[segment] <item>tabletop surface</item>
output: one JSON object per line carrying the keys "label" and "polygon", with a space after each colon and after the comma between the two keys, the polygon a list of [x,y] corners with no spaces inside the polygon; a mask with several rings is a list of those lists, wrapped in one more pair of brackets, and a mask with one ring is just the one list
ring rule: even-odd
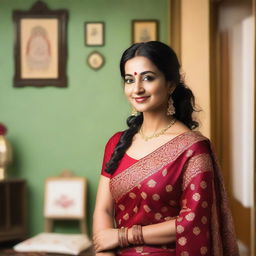
{"label": "tabletop surface", "polygon": [[[71,256],[67,254],[54,253],[36,252],[17,252],[12,249],[0,249],[0,255],[3,256]],[[95,253],[93,251],[92,247],[80,253],[78,256],[95,256]]]}

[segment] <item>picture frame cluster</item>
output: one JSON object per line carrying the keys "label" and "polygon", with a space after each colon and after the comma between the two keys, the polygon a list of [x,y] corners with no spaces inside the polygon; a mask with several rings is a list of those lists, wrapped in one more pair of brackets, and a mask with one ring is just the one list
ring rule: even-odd
{"label": "picture frame cluster", "polygon": [[[62,87],[67,87],[67,76],[66,72],[67,66],[67,34],[68,10],[63,9],[57,10],[50,10],[45,3],[41,1],[37,1],[33,5],[30,10],[26,11],[16,10],[13,11],[13,17],[15,32],[14,49],[15,71],[13,81],[14,87],[34,86],[37,87],[51,86]],[[159,40],[159,21],[152,19],[141,20],[137,19],[131,21],[131,43]],[[105,46],[105,34],[106,26],[104,21],[86,21],[84,24],[84,45],[87,47],[99,48]],[[88,55],[86,61],[88,66],[94,70],[99,70],[105,63],[105,59],[103,55],[100,51],[93,49]]]}
{"label": "picture frame cluster", "polygon": [[[151,19],[149,20],[132,20],[132,43],[135,43],[158,40],[159,36],[159,24],[158,20]],[[93,46],[95,47],[100,46],[104,46],[105,42],[105,22],[85,22],[84,28],[85,34],[84,42],[86,46]],[[104,64],[105,60],[103,55],[97,51],[94,51],[88,55],[87,62],[92,69],[97,70],[101,68]]]}

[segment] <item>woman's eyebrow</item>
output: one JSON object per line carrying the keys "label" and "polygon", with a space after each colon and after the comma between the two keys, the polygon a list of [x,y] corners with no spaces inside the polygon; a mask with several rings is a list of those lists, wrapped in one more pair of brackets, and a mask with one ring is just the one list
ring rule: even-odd
{"label": "woman's eyebrow", "polygon": [[[156,73],[152,71],[144,71],[140,73],[140,75],[144,75],[150,73],[157,75],[156,74]],[[125,74],[125,76],[134,76],[131,74]]]}
{"label": "woman's eyebrow", "polygon": [[144,71],[140,73],[140,75],[144,75],[150,73],[154,74],[155,76],[156,74],[156,73],[152,71]]}

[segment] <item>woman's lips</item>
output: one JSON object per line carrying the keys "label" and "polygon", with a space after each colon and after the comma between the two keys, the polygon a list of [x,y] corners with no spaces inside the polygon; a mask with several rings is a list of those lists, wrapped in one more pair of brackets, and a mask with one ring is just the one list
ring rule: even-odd
{"label": "woman's lips", "polygon": [[150,96],[146,96],[142,97],[136,97],[134,98],[137,103],[142,103],[146,101],[149,97]]}

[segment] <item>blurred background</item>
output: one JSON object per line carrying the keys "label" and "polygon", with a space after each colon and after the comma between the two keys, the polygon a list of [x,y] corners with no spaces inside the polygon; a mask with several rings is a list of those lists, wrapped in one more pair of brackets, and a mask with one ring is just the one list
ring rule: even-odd
{"label": "blurred background", "polygon": [[[71,169],[76,175],[88,178],[87,213],[88,229],[91,233],[92,216],[105,143],[113,133],[126,128],[125,120],[130,113],[130,108],[126,101],[122,91],[122,83],[119,72],[119,60],[122,53],[133,41],[133,20],[157,21],[157,39],[172,46],[178,55],[182,66],[182,72],[186,83],[194,92],[197,104],[202,110],[197,117],[200,121],[200,131],[212,140],[220,162],[228,192],[241,252],[245,255],[255,255],[255,135],[255,0],[92,0],[43,0],[51,10],[64,9],[68,11],[67,36],[67,87],[61,88],[49,85],[41,88],[33,86],[14,87],[15,60],[14,55],[15,31],[12,15],[14,10],[29,10],[36,1],[30,0],[0,0],[0,28],[2,32],[0,47],[0,120],[8,129],[6,136],[11,145],[13,153],[12,162],[8,167],[8,176],[25,180],[27,189],[26,198],[26,213],[28,237],[42,232],[44,223],[43,216],[44,182],[47,177],[56,176],[64,169]],[[104,45],[94,46],[85,44],[85,25],[89,22],[104,22]],[[103,55],[104,63],[97,71],[88,64],[88,56],[95,51]],[[67,226],[60,222],[55,229],[69,233],[77,232],[78,226],[72,222]],[[0,205],[5,202],[1,198]]]}

